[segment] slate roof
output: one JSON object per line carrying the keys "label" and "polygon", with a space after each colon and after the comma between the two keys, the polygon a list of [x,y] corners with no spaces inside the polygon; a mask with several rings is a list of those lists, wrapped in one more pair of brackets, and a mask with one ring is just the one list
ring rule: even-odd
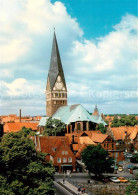
{"label": "slate roof", "polygon": [[59,119],[60,120],[66,124],[68,125],[69,124],[73,122],[80,121],[90,121],[98,124],[102,123],[102,124],[106,125],[106,124],[102,118],[101,116],[94,116],[90,115],[87,111],[82,105],[78,104],[74,104],[74,105],[63,106],[59,108],[58,109],[54,114],[52,117],[53,118]]}
{"label": "slate roof", "polygon": [[65,81],[64,74],[61,61],[59,51],[57,42],[55,33],[54,31],[53,42],[52,49],[51,58],[49,71],[48,76],[50,84],[50,86],[51,90],[52,90],[56,81],[58,75],[60,75],[63,83],[66,88],[66,83]]}

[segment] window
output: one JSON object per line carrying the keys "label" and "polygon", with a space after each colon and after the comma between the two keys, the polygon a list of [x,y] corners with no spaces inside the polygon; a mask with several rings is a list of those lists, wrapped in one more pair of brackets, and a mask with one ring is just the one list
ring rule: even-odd
{"label": "window", "polygon": [[106,144],[104,144],[104,149],[106,146]]}
{"label": "window", "polygon": [[51,149],[54,151],[56,151],[56,148],[54,147]]}
{"label": "window", "polygon": [[115,156],[116,160],[118,157],[118,153],[116,151]]}
{"label": "window", "polygon": [[64,155],[64,151],[62,151],[62,155]]}
{"label": "window", "polygon": [[61,158],[57,158],[57,162],[60,163],[61,163]]}
{"label": "window", "polygon": [[109,145],[107,143],[107,149]]}
{"label": "window", "polygon": [[114,149],[114,144],[112,144],[112,149]]}
{"label": "window", "polygon": [[65,151],[66,156],[68,153],[68,151]]}
{"label": "window", "polygon": [[86,122],[83,122],[83,130],[86,131]]}
{"label": "window", "polygon": [[68,162],[72,162],[72,158],[70,156],[68,159]]}
{"label": "window", "polygon": [[77,130],[81,130],[81,127],[79,122],[77,125]]}
{"label": "window", "polygon": [[66,163],[67,162],[67,158],[63,158],[63,163]]}

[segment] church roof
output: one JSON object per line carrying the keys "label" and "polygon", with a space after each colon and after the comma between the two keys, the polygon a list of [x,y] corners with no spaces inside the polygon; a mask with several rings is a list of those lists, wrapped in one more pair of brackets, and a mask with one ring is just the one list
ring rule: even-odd
{"label": "church roof", "polygon": [[101,117],[102,116],[91,116],[83,106],[79,104],[75,104],[75,105],[64,106],[59,108],[58,109],[52,117],[53,118],[59,119],[60,120],[66,124],[69,124],[73,122],[80,121],[89,121],[100,124],[101,123],[105,125],[106,125],[106,124]]}
{"label": "church roof", "polygon": [[50,66],[48,76],[50,84],[50,88],[53,89],[55,83],[58,75],[60,75],[63,83],[66,88],[65,77],[64,79],[64,74],[61,61],[59,52],[56,36],[54,31],[53,42],[51,56]]}
{"label": "church roof", "polygon": [[99,116],[95,115],[90,116],[92,117],[92,121],[98,124],[103,124],[104,126],[107,125],[101,116],[102,115],[97,115]]}
{"label": "church roof", "polygon": [[40,120],[39,124],[37,125],[40,126],[45,126],[47,121],[49,117],[42,117]]}
{"label": "church roof", "polygon": [[91,117],[89,113],[84,109],[82,105],[78,104],[74,104],[76,105],[72,105],[60,107],[52,117],[52,118],[56,118],[60,120],[66,124],[69,124],[73,122],[80,121],[91,121]]}

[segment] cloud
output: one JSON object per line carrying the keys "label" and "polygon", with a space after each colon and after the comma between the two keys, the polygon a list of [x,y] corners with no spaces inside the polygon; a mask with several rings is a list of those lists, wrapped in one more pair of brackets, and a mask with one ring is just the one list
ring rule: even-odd
{"label": "cloud", "polygon": [[45,89],[46,79],[49,67],[53,29],[55,27],[62,62],[68,87],[69,99],[69,104],[77,103],[81,103],[87,107],[91,112],[94,108],[94,104],[98,104],[104,113],[117,112],[136,112],[137,108],[135,105],[137,94],[137,81],[138,47],[137,37],[138,33],[138,17],[128,14],[123,16],[121,22],[113,26],[113,30],[104,36],[98,37],[94,40],[85,39],[83,32],[76,19],[71,17],[68,13],[64,4],[59,1],[52,4],[49,0],[14,0],[10,1],[6,0],[0,0],[1,17],[0,18],[0,33],[1,37],[0,42],[0,48],[1,84],[0,88],[1,92],[1,105],[6,105],[2,107],[2,112],[7,113],[22,105],[25,111],[29,106],[30,113],[34,114],[33,104],[35,105],[36,113],[38,109],[43,114],[45,114]]}
{"label": "cloud", "polygon": [[17,78],[19,79],[16,79],[10,83],[2,81],[1,82],[0,88],[1,90],[1,95],[7,97],[9,97],[13,99],[20,99],[21,97],[25,98],[29,98],[29,97],[33,98],[34,95],[35,97],[38,93],[38,96],[42,96],[43,93],[44,95],[44,83],[40,82],[42,81],[36,81],[38,80],[32,81],[33,80],[27,81],[26,79],[22,78]]}
{"label": "cloud", "polygon": [[[138,33],[138,28],[136,24],[138,23],[138,18],[134,16],[130,15],[126,15],[118,25],[114,26],[114,31],[110,32],[110,33],[103,37],[97,38],[96,43],[92,40],[92,41],[88,40],[84,40],[83,42],[76,41],[74,42],[74,46],[72,49],[73,54],[75,59],[80,59],[78,62],[78,66],[76,66],[76,70],[84,72],[88,74],[91,72],[98,72],[113,71],[117,71],[127,66],[129,69],[135,69],[138,56],[137,57],[138,47],[137,37]],[[126,69],[125,72],[126,74]]]}
{"label": "cloud", "polygon": [[[0,23],[1,29],[0,27],[1,38],[0,43],[1,63],[15,62],[21,57],[25,56],[27,52],[33,49],[32,41],[36,42],[39,35],[39,42],[40,40],[40,36],[46,36],[42,38],[48,40],[51,33],[51,29],[52,31],[55,26],[56,31],[62,32],[62,28],[68,32],[61,35],[62,39],[66,39],[69,35],[68,42],[72,42],[73,39],[78,36],[82,36],[82,31],[79,26],[75,19],[71,18],[67,12],[65,6],[60,2],[56,2],[53,4],[48,0],[27,0],[23,1],[19,0],[14,0],[9,2],[8,0],[0,0],[1,10],[0,8],[1,14]],[[70,33],[73,36],[69,36]]]}
{"label": "cloud", "polygon": [[15,59],[17,59],[22,56],[26,54],[30,48],[31,42],[32,41],[28,38],[22,37],[21,36],[19,40],[19,38],[17,39],[6,39],[2,38],[2,40],[0,40],[3,43],[0,46],[0,63],[3,63],[1,64],[12,62],[17,60]]}

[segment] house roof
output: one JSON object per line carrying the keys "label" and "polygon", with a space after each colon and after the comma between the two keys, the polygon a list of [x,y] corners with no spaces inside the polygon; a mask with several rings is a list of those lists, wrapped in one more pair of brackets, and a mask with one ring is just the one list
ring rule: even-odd
{"label": "house roof", "polygon": [[21,122],[17,123],[19,122],[15,123],[6,123],[4,126],[4,133],[15,132],[17,132],[21,130],[23,128],[21,127],[31,128],[33,130],[37,130],[37,127],[38,123],[24,122],[19,123]]}
{"label": "house roof", "polygon": [[69,145],[68,137],[62,136],[50,136],[48,137],[44,136],[40,137],[40,136],[36,138],[40,140],[37,142],[41,144],[39,145],[38,143],[38,147],[40,147],[42,152],[50,154],[54,157],[59,149],[60,149],[62,145],[66,145],[70,146]]}
{"label": "house roof", "polygon": [[[76,141],[80,144],[84,144],[88,145],[90,144],[95,145],[95,141],[97,143],[103,143],[108,136],[109,135],[103,134],[99,131],[89,131],[79,132],[79,134],[76,130],[76,132],[74,132],[70,134],[67,134],[65,135],[69,137],[70,144],[72,140],[72,135],[74,135],[74,141]],[[89,136],[86,136],[87,135]]]}
{"label": "house roof", "polygon": [[114,127],[109,129],[112,131],[112,132],[114,136],[115,140],[124,140],[126,135],[126,131],[129,136],[130,134],[130,139],[134,139],[136,137],[138,126],[133,126],[135,127],[131,126],[123,126],[119,127]]}
{"label": "house roof", "polygon": [[95,144],[91,138],[87,136],[88,137],[79,137],[79,140],[80,144],[92,145],[96,145]]}
{"label": "house roof", "polygon": [[94,142],[99,143],[103,143],[108,136],[109,135],[104,134],[100,133],[102,134],[96,133],[92,133],[91,140]]}
{"label": "house roof", "polygon": [[88,146],[86,144],[82,144],[82,146],[81,144],[77,153],[76,152],[76,157],[79,159],[81,159],[81,155],[82,151]]}
{"label": "house roof", "polygon": [[138,126],[135,126],[134,130],[133,131],[130,135],[130,139],[134,140],[136,137],[138,133]]}
{"label": "house roof", "polygon": [[69,124],[73,122],[80,121],[89,121],[100,124],[101,123],[106,125],[106,124],[101,117],[102,116],[94,116],[90,115],[87,111],[82,105],[78,104],[76,104],[72,105],[65,106],[58,108],[58,109],[52,117],[53,118],[59,119],[60,120],[66,124],[68,125]]}

